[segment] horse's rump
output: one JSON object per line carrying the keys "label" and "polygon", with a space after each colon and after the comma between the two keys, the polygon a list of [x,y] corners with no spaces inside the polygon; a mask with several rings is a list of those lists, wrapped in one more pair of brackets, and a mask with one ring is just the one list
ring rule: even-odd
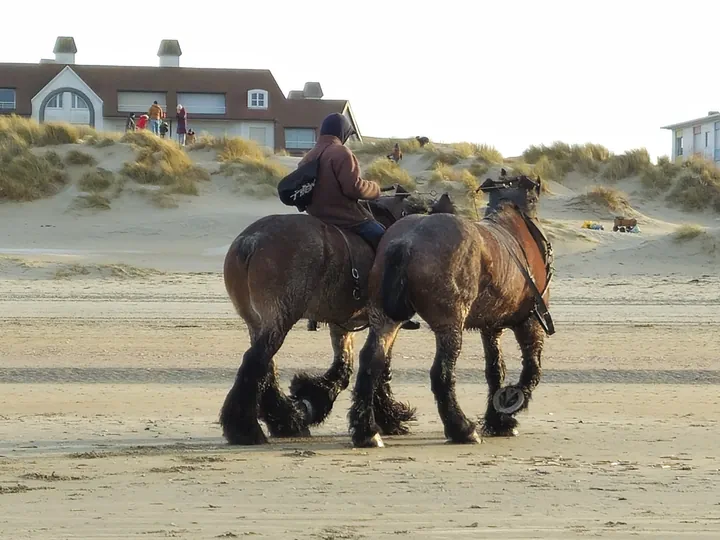
{"label": "horse's rump", "polygon": [[[264,319],[270,311],[289,310],[288,316],[297,317],[315,315],[321,321],[331,312],[353,312],[352,279],[348,246],[337,229],[311,216],[296,214],[286,214],[265,217],[250,225],[235,239],[226,256],[224,276],[227,290],[240,315],[245,319]],[[361,238],[349,232],[344,233],[353,252],[353,260],[363,282],[372,262],[372,252]]]}

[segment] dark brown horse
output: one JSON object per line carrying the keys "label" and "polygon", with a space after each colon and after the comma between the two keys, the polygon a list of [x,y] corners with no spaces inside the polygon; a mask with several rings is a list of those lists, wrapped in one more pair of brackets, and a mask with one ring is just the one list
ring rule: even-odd
{"label": "dark brown horse", "polygon": [[[257,419],[265,421],[271,435],[282,437],[308,435],[308,426],[318,424],[325,420],[340,392],[348,386],[352,370],[354,333],[367,325],[367,279],[374,257],[373,249],[359,236],[304,214],[266,216],[248,226],[232,243],[225,258],[224,275],[226,290],[237,311],[247,324],[251,343],[244,355],[233,386],[226,398],[219,417],[225,437],[230,444],[259,444],[267,441]],[[274,359],[289,330],[302,318],[329,323],[334,359],[328,371],[318,378],[299,373],[292,381],[290,398],[279,388]],[[398,188],[394,194],[369,203],[373,214],[386,228],[406,215],[428,212],[428,203]],[[393,400],[389,387],[390,372],[384,375],[388,383],[379,387],[375,400],[377,422],[385,434],[403,433],[405,423],[413,418],[415,411]],[[445,193],[430,211],[442,211],[450,201]]]}
{"label": "dark brown horse", "polygon": [[[514,414],[526,408],[541,375],[541,357],[545,329],[551,334],[554,330],[546,306],[549,282],[552,275],[552,249],[537,223],[536,208],[542,184],[525,176],[508,177],[503,169],[499,181],[488,180],[479,188],[490,195],[484,220],[475,223],[453,215],[411,216],[396,224],[382,239],[370,276],[369,335],[360,355],[360,362],[349,420],[353,444],[360,447],[383,446],[372,405],[373,394],[382,374],[390,369],[390,354],[401,322],[418,313],[428,324],[436,336],[436,354],[431,370],[431,386],[447,438],[458,443],[479,442],[475,424],[466,417],[456,400],[454,370],[461,348],[464,328],[481,330],[485,354],[488,401],[484,419],[484,433],[491,436],[515,435],[517,422]],[[517,385],[504,387],[505,367],[499,346],[499,338],[506,328],[512,329],[522,351],[522,372]]]}

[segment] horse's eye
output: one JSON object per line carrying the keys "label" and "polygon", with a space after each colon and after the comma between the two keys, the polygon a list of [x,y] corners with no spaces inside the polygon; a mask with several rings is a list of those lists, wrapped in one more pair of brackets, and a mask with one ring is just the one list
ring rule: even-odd
{"label": "horse's eye", "polygon": [[407,214],[408,213],[404,210],[402,210],[401,213],[401,217],[405,217]]}

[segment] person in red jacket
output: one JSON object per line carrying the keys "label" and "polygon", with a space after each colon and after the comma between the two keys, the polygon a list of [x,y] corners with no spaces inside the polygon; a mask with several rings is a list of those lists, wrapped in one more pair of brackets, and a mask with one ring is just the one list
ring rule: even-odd
{"label": "person in red jacket", "polygon": [[142,114],[138,119],[136,123],[136,128],[137,130],[141,130],[146,129],[149,117],[147,114]]}

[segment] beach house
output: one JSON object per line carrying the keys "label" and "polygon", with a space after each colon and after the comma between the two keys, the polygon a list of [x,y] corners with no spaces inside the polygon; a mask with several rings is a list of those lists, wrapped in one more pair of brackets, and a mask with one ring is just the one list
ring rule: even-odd
{"label": "beach house", "polygon": [[354,126],[361,141],[360,130],[348,101],[323,99],[323,92],[319,82],[307,82],[302,90],[293,90],[285,97],[270,70],[196,68],[180,67],[181,48],[177,40],[162,39],[157,55],[158,66],[121,66],[76,64],[77,47],[74,38],[61,36],[56,39],[53,59],[43,59],[38,64],[0,63],[0,114],[15,114],[44,122],[57,121],[89,125],[104,131],[123,131],[129,113],[144,114],[155,100],[167,113],[168,120],[172,122],[177,103],[184,105],[189,113],[189,126],[199,135],[205,132],[215,135],[239,136],[253,140],[275,151],[285,150],[294,155],[301,154],[313,146],[318,135],[319,126],[325,116],[334,112],[346,115]]}
{"label": "beach house", "polygon": [[671,130],[672,138],[671,159],[676,162],[681,162],[692,156],[697,156],[716,162],[720,162],[720,111],[709,111],[706,116],[665,126],[661,129]]}

